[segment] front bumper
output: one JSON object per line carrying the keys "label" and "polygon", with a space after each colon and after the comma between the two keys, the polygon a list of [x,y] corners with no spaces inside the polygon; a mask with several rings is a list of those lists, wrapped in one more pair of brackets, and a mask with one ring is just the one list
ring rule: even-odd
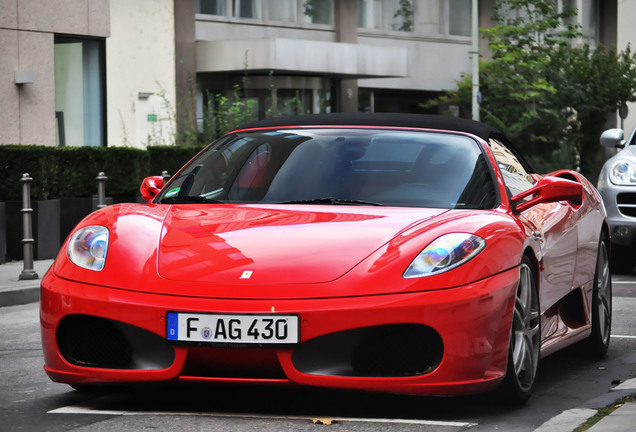
{"label": "front bumper", "polygon": [[[71,384],[136,382],[189,381],[275,383],[415,394],[463,394],[487,391],[497,386],[505,374],[513,308],[519,273],[515,268],[469,285],[436,291],[358,297],[291,300],[231,300],[150,294],[77,283],[60,278],[51,271],[43,278],[41,292],[41,330],[46,372],[54,381]],[[174,344],[166,339],[166,311],[258,313],[292,313],[300,316],[300,344],[289,347],[244,347]]]}
{"label": "front bumper", "polygon": [[611,241],[613,245],[624,247],[632,247],[636,245],[636,187],[611,185],[606,184],[603,188],[599,190],[606,208],[607,216],[611,231]]}

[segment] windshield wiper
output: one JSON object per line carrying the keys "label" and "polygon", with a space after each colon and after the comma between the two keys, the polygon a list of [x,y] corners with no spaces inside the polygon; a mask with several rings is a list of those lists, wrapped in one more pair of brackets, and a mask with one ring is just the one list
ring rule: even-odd
{"label": "windshield wiper", "polygon": [[383,206],[380,203],[361,200],[340,199],[332,197],[326,197],[322,198],[319,198],[303,200],[294,200],[284,201],[279,204],[314,204],[337,205],[360,205]]}
{"label": "windshield wiper", "polygon": [[165,197],[160,200],[160,203],[167,204],[178,204],[199,203],[223,203],[225,202],[214,199],[201,196],[174,196],[172,197]]}

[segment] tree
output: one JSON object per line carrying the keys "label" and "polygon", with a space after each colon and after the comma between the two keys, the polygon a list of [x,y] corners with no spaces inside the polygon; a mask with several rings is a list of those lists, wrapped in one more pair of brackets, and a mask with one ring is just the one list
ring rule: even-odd
{"label": "tree", "polygon": [[[481,30],[492,54],[492,60],[480,63],[480,88],[482,95],[480,110],[482,121],[498,128],[508,135],[525,153],[539,172],[548,172],[558,168],[578,169],[590,179],[595,180],[600,164],[600,147],[598,140],[608,118],[621,103],[636,100],[636,58],[629,49],[621,53],[601,46],[595,49],[585,44],[574,46],[574,42],[581,35],[579,27],[571,23],[577,9],[557,10],[553,0],[498,0],[494,9],[495,26]],[[471,78],[465,75],[458,83],[457,89],[449,91],[435,103],[444,105],[458,104],[461,115],[470,112]]]}
{"label": "tree", "polygon": [[636,56],[632,54],[629,46],[620,53],[615,48],[597,47],[594,51],[588,44],[577,48],[568,47],[553,54],[554,67],[548,72],[554,72],[546,78],[554,83],[559,90],[553,97],[552,104],[568,108],[570,115],[562,120],[567,120],[567,134],[564,138],[565,145],[575,153],[580,155],[580,171],[595,181],[598,176],[598,170],[602,162],[602,154],[599,139],[601,133],[605,128],[610,114],[614,114],[622,103],[636,100]]}

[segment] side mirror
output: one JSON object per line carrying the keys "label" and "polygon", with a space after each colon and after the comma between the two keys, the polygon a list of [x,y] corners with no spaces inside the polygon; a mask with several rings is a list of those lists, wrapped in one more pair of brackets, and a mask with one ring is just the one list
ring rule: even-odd
{"label": "side mirror", "polygon": [[164,178],[161,176],[152,176],[144,179],[140,188],[141,195],[144,200],[150,203],[154,198],[160,191],[163,186]]}
{"label": "side mirror", "polygon": [[[583,188],[581,184],[577,182],[558,177],[547,176],[540,179],[535,186],[527,190],[512,197],[511,200],[515,205],[517,212],[522,212],[538,204],[551,202],[581,200],[583,192]],[[516,203],[530,196],[532,197],[528,201]]]}
{"label": "side mirror", "polygon": [[614,129],[605,130],[602,134],[600,138],[600,142],[604,147],[615,148],[620,148],[624,147],[625,143],[624,137],[624,133],[622,129],[613,128]]}

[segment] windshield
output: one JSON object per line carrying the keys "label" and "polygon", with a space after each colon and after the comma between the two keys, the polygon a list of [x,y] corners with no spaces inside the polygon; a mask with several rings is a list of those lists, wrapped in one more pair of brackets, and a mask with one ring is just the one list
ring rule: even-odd
{"label": "windshield", "polygon": [[167,203],[208,202],[223,203],[265,203],[379,205],[411,207],[462,208],[492,208],[496,203],[497,198],[491,173],[478,144],[467,136],[450,133],[338,127],[334,128],[290,129],[239,132],[226,137],[214,143],[193,160],[170,181],[158,196],[158,202]]}

